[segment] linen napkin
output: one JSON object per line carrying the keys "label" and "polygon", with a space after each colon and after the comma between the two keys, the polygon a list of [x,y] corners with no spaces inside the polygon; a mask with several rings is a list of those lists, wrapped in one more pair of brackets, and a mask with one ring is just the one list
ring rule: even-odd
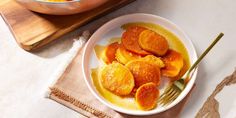
{"label": "linen napkin", "polygon": [[[87,117],[111,118],[133,118],[133,117],[137,118],[137,116],[133,116],[120,113],[109,108],[97,100],[92,94],[89,90],[86,84],[82,74],[82,57],[83,47],[89,35],[87,31],[79,38],[80,39],[75,41],[73,46],[69,52],[68,54],[68,58],[61,65],[51,79],[55,81],[51,83],[53,84],[49,87],[49,91],[47,93],[47,97],[78,112],[83,115]],[[159,118],[179,117],[180,114],[191,92],[190,92],[188,96],[177,105],[174,107],[164,112],[154,115],[149,116],[145,116],[145,117],[152,118]]]}

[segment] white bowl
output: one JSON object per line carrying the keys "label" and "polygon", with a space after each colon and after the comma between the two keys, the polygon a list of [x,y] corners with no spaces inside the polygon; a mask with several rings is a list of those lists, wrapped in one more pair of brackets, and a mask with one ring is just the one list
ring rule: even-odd
{"label": "white bowl", "polygon": [[91,73],[91,68],[94,68],[98,66],[98,62],[93,58],[96,58],[94,52],[94,47],[99,41],[99,43],[103,43],[109,38],[114,37],[121,36],[122,32],[123,32],[121,28],[119,27],[124,24],[134,22],[145,22],[157,24],[172,32],[174,34],[181,40],[188,52],[188,54],[190,58],[190,63],[193,64],[197,59],[197,57],[195,49],[191,41],[185,33],[178,27],[175,24],[164,18],[149,14],[137,13],[135,14],[125,15],[114,19],[108,22],[98,29],[91,37],[88,41],[85,47],[85,49],[83,55],[83,63],[82,65],[84,78],[88,87],[95,97],[101,102],[107,106],[115,110],[126,114],[135,115],[150,115],[159,113],[169,109],[174,106],[178,103],[188,94],[192,87],[196,79],[197,69],[194,73],[191,79],[184,90],[179,96],[179,97],[170,104],[164,107],[158,107],[154,109],[149,111],[135,110],[131,110],[120,107],[115,105],[111,103],[100,95],[93,84],[93,82],[90,75]]}

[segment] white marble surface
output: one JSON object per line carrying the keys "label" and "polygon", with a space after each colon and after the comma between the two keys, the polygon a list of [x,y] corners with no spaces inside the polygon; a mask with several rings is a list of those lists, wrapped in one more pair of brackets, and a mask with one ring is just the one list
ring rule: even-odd
{"label": "white marble surface", "polygon": [[[124,14],[135,13],[139,12],[155,14],[166,18],[172,21],[181,27],[189,36],[192,40],[199,54],[204,51],[204,50],[216,35],[220,32],[224,32],[226,34],[223,38],[213,49],[202,62],[199,66],[199,72],[196,83],[197,85],[189,101],[181,115],[181,117],[186,118],[194,117],[196,113],[213,90],[218,83],[226,76],[232,73],[236,65],[236,12],[236,0],[137,0],[137,1],[88,25],[82,28],[87,29],[95,25],[100,25],[109,20]],[[69,34],[56,43],[53,44],[40,51],[33,53],[27,52],[18,47],[14,40],[14,39],[2,19],[0,19],[0,101],[0,118],[72,118],[83,117],[82,115],[59,104],[53,101],[43,98],[43,94],[46,87],[47,87],[50,76],[58,65],[58,63],[62,62],[72,43],[71,39],[79,30]],[[220,110],[221,116],[229,118],[236,117],[236,99],[231,95],[235,93],[235,85],[226,88],[217,97],[220,103]]]}

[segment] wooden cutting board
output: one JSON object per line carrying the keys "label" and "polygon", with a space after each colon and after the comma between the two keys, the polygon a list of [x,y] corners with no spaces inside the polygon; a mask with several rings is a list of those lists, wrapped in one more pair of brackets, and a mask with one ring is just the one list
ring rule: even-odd
{"label": "wooden cutting board", "polygon": [[24,8],[18,4],[13,0],[1,0],[0,3],[0,11],[2,16],[8,25],[12,32],[18,44],[24,49],[30,51],[38,49],[53,41],[57,39],[61,36],[87,23],[92,20],[110,12],[115,10],[132,2],[136,0],[110,0],[106,3],[99,7],[93,10],[86,12],[74,15],[66,16],[56,16],[40,14],[33,12],[30,11]]}

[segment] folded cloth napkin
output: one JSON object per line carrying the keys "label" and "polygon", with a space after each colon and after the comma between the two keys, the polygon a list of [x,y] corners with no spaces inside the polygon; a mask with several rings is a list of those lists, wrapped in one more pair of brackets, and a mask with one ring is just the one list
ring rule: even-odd
{"label": "folded cloth napkin", "polygon": [[[47,97],[60,103],[78,112],[87,117],[116,118],[122,118],[126,117],[130,118],[134,117],[137,118],[137,116],[132,116],[120,113],[109,108],[97,100],[92,94],[89,90],[83,78],[82,71],[82,57],[83,47],[85,43],[87,38],[82,37],[80,37],[80,39],[76,41],[75,42],[72,48],[68,53],[68,57],[65,61],[58,69],[55,75],[54,74],[52,80],[55,80],[49,89],[47,93]],[[146,116],[146,117],[155,118],[159,117],[161,118],[178,117],[184,106],[189,96],[189,95],[177,105],[170,109],[164,112],[154,115],[150,116]],[[83,35],[86,37],[89,37],[87,36]]]}

